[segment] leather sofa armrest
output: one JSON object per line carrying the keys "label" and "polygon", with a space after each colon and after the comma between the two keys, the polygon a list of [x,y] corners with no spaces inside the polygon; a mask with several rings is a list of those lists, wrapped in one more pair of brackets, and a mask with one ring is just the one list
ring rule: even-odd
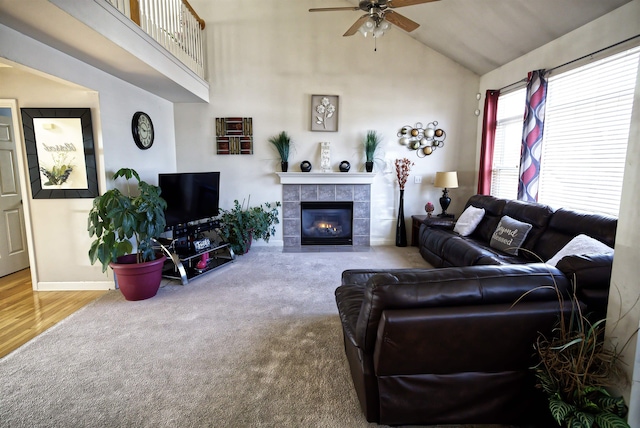
{"label": "leather sofa armrest", "polygon": [[565,274],[572,282],[577,291],[584,289],[608,289],[610,282],[612,272],[613,254],[584,254],[582,255],[574,255],[566,256],[558,262],[557,268]]}
{"label": "leather sofa armrest", "polygon": [[341,278],[343,285],[347,284],[362,285],[366,285],[370,278],[376,275],[383,273],[395,271],[393,270],[388,270],[384,271],[379,269],[351,269],[343,271]]}
{"label": "leather sofa armrest", "polygon": [[425,226],[429,227],[433,227],[452,230],[454,228],[456,221],[450,218],[431,217],[423,220],[422,222]]}

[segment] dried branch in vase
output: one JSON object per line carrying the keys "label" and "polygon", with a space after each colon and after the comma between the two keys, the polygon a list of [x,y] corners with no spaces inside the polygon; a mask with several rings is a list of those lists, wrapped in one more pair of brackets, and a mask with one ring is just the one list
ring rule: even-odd
{"label": "dried branch in vase", "polygon": [[411,168],[415,164],[407,158],[401,159],[395,159],[396,172],[398,181],[400,188],[400,190],[404,190],[406,182],[408,178]]}

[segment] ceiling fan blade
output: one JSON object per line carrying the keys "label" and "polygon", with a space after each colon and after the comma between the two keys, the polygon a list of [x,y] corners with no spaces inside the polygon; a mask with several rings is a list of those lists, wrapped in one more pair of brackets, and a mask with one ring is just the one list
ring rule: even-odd
{"label": "ceiling fan blade", "polygon": [[335,11],[355,11],[360,10],[359,7],[331,7],[329,8],[313,8],[309,9],[309,12],[316,12]]}
{"label": "ceiling fan blade", "polygon": [[411,32],[418,28],[421,25],[417,23],[396,12],[388,10],[385,14],[384,18],[388,21],[397,26],[403,30],[407,32]]}
{"label": "ceiling fan blade", "polygon": [[350,36],[354,35],[369,17],[369,15],[365,14],[358,19],[343,35],[344,36]]}
{"label": "ceiling fan blade", "polygon": [[396,8],[415,5],[427,3],[436,1],[440,1],[438,0],[390,0],[387,4],[389,8]]}

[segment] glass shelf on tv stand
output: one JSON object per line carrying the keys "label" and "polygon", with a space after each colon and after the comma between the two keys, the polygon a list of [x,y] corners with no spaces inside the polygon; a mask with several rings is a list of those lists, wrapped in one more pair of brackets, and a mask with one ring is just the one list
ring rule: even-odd
{"label": "glass shelf on tv stand", "polygon": [[[175,240],[167,239],[161,239],[155,242],[167,256],[167,260],[163,268],[162,276],[169,279],[179,280],[184,285],[188,284],[189,280],[214,270],[230,262],[235,261],[236,256],[228,243],[215,243],[205,248],[188,252],[180,252],[175,249]],[[197,266],[205,254],[209,255],[203,268]]]}

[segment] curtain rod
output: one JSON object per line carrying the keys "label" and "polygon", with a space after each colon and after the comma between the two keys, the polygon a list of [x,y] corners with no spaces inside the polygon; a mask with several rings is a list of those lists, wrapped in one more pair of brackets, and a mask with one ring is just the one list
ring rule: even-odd
{"label": "curtain rod", "polygon": [[[588,54],[575,59],[554,67],[550,69],[546,70],[545,75],[559,68],[561,68],[589,57],[613,48],[637,38],[640,37],[640,33],[636,35],[611,45]],[[522,79],[498,89],[501,92],[506,89],[519,84],[527,82],[527,77]]]}

